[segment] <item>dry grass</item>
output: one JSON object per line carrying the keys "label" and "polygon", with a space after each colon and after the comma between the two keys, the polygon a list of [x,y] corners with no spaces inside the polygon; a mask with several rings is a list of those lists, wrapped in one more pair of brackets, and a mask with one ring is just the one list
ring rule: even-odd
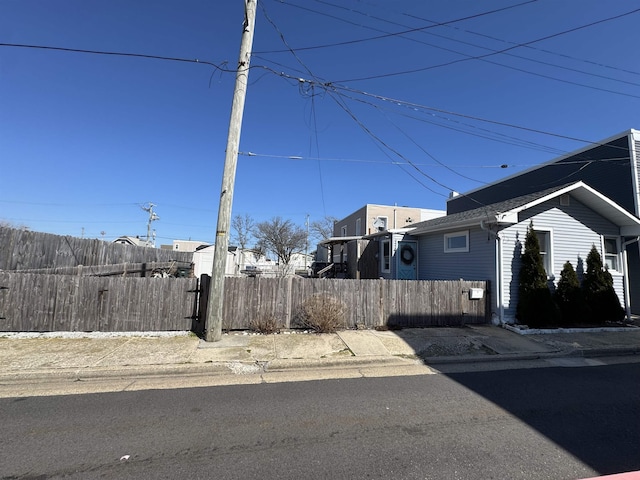
{"label": "dry grass", "polygon": [[279,333],[281,328],[278,321],[277,317],[271,313],[266,313],[268,314],[263,314],[258,317],[251,320],[249,324],[250,330],[259,333],[266,334],[270,334]]}
{"label": "dry grass", "polygon": [[345,327],[345,305],[337,299],[329,295],[323,294],[319,294],[311,297],[304,301],[297,315],[297,320],[303,327],[308,328],[318,333],[332,333],[340,329]]}

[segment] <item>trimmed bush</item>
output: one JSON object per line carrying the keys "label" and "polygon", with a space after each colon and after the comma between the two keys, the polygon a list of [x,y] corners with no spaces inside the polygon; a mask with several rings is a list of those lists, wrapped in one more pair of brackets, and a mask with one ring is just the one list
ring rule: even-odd
{"label": "trimmed bush", "polygon": [[613,287],[613,279],[611,275],[603,264],[600,254],[594,244],[588,255],[586,261],[587,267],[582,286],[586,302],[592,312],[589,318],[589,323],[596,324],[612,321],[614,322],[623,320],[625,316],[625,312],[621,305]]}
{"label": "trimmed bush", "polygon": [[344,328],[345,324],[345,305],[337,299],[327,294],[319,294],[306,299],[303,303],[298,313],[297,318],[299,324],[318,333],[332,333],[339,329]]}
{"label": "trimmed bush", "polygon": [[586,304],[583,292],[576,272],[571,263],[567,261],[564,265],[553,297],[561,312],[561,324],[564,326],[576,325],[587,322],[590,317],[591,313],[589,308]]}
{"label": "trimmed bush", "polygon": [[544,267],[537,236],[531,223],[527,230],[524,251],[521,257],[521,265],[519,275],[518,293],[519,293],[516,315],[519,322],[533,328],[558,325],[560,317],[560,312],[553,300],[547,281],[547,275]]}

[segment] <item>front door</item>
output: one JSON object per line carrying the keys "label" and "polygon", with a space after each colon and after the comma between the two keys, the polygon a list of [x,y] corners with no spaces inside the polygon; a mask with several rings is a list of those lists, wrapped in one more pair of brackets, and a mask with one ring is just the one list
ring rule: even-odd
{"label": "front door", "polygon": [[397,264],[398,279],[411,280],[417,280],[417,242],[409,241],[399,241],[398,246],[397,255],[398,259]]}

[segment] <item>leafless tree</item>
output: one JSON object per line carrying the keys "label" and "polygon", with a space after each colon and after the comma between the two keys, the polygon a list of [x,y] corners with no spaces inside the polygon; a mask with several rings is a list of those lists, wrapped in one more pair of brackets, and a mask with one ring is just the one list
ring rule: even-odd
{"label": "leafless tree", "polygon": [[10,228],[24,230],[29,230],[29,227],[25,225],[21,224],[16,224],[12,222],[6,220],[0,219],[0,228]]}
{"label": "leafless tree", "polygon": [[255,235],[260,246],[277,257],[278,261],[281,266],[284,273],[288,272],[288,268],[294,254],[304,252],[307,240],[307,234],[305,230],[295,224],[290,220],[284,220],[280,217],[273,217],[271,220],[258,223],[256,228]]}
{"label": "leafless tree", "polygon": [[255,222],[250,215],[246,214],[244,216],[238,214],[233,217],[231,226],[234,231],[234,235],[232,239],[243,250],[245,250],[250,241],[254,236]]}
{"label": "leafless tree", "polygon": [[318,241],[325,240],[333,236],[334,223],[338,220],[334,217],[330,216],[326,216],[321,219],[314,221],[310,223],[310,231],[313,237],[317,239]]}

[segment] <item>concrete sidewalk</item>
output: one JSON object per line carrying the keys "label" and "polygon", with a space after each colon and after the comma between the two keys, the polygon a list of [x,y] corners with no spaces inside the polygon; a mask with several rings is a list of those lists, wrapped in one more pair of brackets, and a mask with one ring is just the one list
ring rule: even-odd
{"label": "concrete sidewalk", "polygon": [[551,334],[534,331],[524,335],[500,327],[486,325],[458,328],[405,329],[396,331],[347,330],[332,334],[289,332],[271,335],[262,335],[240,332],[224,334],[221,341],[208,343],[188,333],[106,334],[0,334],[0,381],[23,378],[62,377],[78,379],[89,377],[205,372],[212,373],[250,373],[313,368],[368,365],[397,365],[459,363],[561,357],[587,357],[613,355],[630,355],[640,353],[640,328],[618,329],[614,331],[562,331]]}

